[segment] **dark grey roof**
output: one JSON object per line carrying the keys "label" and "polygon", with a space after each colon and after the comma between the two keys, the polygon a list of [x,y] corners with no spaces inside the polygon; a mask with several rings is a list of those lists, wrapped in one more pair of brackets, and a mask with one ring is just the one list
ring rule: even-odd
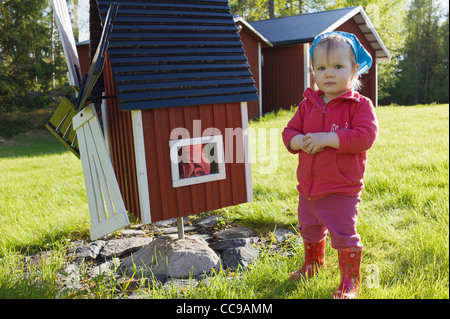
{"label": "dark grey roof", "polygon": [[249,24],[253,27],[272,43],[275,46],[311,42],[315,39],[314,38],[332,25],[353,11],[356,7],[349,7],[349,8],[299,15],[252,22]]}
{"label": "dark grey roof", "polygon": [[[256,89],[227,0],[172,0],[140,1],[118,0],[119,7],[110,38],[108,52],[118,92],[121,110],[127,110],[232,102],[257,100]],[[108,7],[113,1],[97,0],[102,20],[105,19]]]}

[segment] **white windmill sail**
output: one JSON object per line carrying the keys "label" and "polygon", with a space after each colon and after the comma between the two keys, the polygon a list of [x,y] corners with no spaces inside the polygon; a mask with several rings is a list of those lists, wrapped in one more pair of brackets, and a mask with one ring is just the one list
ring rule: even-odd
{"label": "white windmill sail", "polygon": [[107,152],[105,141],[101,132],[99,121],[93,104],[90,104],[73,117],[73,121],[74,129],[79,139],[80,153],[87,194],[91,221],[90,235],[92,240],[99,238],[126,226],[130,224],[112,164]]}
{"label": "white windmill sail", "polygon": [[80,81],[81,77],[80,72],[80,64],[78,55],[76,47],[75,38],[73,34],[71,20],[69,15],[69,11],[67,5],[66,0],[52,0],[51,2],[53,7],[54,13],[55,18],[61,39],[66,60],[68,66],[69,74],[69,82],[71,86],[80,87]]}

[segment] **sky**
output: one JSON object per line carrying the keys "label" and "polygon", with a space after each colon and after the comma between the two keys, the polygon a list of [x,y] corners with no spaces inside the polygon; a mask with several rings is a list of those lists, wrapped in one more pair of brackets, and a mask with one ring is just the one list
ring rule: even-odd
{"label": "sky", "polygon": [[447,0],[438,0],[438,4],[439,2],[442,8],[443,8],[445,12],[448,12],[449,8],[449,1]]}
{"label": "sky", "polygon": [[[89,0],[79,0],[78,8],[79,26],[79,37],[78,41],[81,42],[89,39]],[[448,12],[449,8],[449,1],[447,0],[434,0],[438,2],[444,11],[444,12]]]}
{"label": "sky", "polygon": [[79,0],[78,8],[79,26],[79,42],[81,42],[89,39],[89,0]]}

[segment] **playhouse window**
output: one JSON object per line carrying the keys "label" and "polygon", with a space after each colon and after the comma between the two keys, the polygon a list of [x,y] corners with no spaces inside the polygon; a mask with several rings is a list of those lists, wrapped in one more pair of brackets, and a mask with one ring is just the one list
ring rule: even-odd
{"label": "playhouse window", "polygon": [[225,172],[224,155],[223,140],[222,135],[209,136],[194,138],[189,138],[169,141],[173,187],[178,187],[219,180],[226,178]]}

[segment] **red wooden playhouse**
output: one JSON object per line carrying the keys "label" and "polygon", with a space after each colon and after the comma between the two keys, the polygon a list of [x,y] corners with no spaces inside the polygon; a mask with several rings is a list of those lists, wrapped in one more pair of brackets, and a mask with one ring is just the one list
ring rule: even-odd
{"label": "red wooden playhouse", "polygon": [[[103,96],[103,107],[97,106],[112,164],[126,209],[146,223],[205,212],[223,207],[252,201],[252,186],[246,129],[248,125],[247,101],[257,100],[256,87],[227,0],[160,1],[117,1],[119,6],[110,37],[102,78],[97,83],[92,92],[93,96]],[[102,28],[109,6],[114,1],[90,0],[90,48],[92,56],[100,37]],[[83,64],[84,59],[80,58],[82,68],[88,69]]]}

